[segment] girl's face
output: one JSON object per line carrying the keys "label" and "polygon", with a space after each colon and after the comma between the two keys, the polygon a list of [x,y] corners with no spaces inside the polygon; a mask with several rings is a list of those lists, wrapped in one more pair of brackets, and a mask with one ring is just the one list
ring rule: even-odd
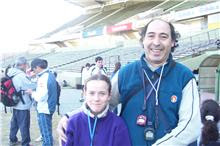
{"label": "girl's face", "polygon": [[105,81],[99,80],[92,80],[88,82],[87,81],[86,90],[85,92],[84,90],[84,95],[86,99],[86,102],[89,107],[92,111],[92,112],[97,114],[101,112],[105,109],[106,105],[108,104],[110,99],[109,86]]}

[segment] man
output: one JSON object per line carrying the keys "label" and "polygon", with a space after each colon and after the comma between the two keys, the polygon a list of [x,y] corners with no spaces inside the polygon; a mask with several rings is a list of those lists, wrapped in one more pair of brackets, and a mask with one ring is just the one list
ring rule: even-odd
{"label": "man", "polygon": [[[10,144],[11,146],[15,145],[19,143],[17,136],[17,133],[20,128],[20,131],[22,140],[21,142],[22,146],[29,146],[30,141],[30,130],[29,132],[30,126],[30,110],[32,103],[32,101],[29,95],[22,92],[22,100],[19,101],[17,105],[13,107],[12,120],[11,118],[10,129],[10,136],[9,134]],[[35,88],[35,84],[30,81],[26,75],[26,73],[25,73],[28,66],[28,63],[25,57],[19,57],[15,62],[15,66],[9,70],[7,74],[9,77],[13,77],[12,80],[17,92],[26,90],[30,88],[33,89]]]}
{"label": "man", "polygon": [[43,146],[53,146],[52,126],[52,117],[54,112],[55,112],[57,100],[57,86],[55,77],[53,73],[48,70],[47,65],[47,61],[42,59],[36,58],[31,63],[31,70],[33,70],[37,75],[38,76],[37,85],[36,91],[30,90],[32,89],[25,91],[30,94],[31,94],[34,99],[37,103],[37,107],[38,119],[40,130],[43,140]]}
{"label": "man", "polygon": [[[124,67],[113,77],[112,82],[113,86],[112,91],[112,106],[117,105],[118,101],[122,104],[122,111],[121,115],[128,127],[133,146],[163,145],[172,146],[188,145],[196,140],[200,133],[201,123],[199,105],[199,97],[196,82],[192,73],[188,68],[174,61],[171,53],[176,46],[177,38],[173,25],[165,21],[158,19],[156,19],[149,22],[142,31],[140,41],[144,49],[144,53],[139,60],[129,64]],[[65,118],[63,118],[58,126],[57,131],[62,135],[61,131],[62,123],[65,123]]]}
{"label": "man", "polygon": [[95,66],[90,68],[90,70],[91,76],[96,74],[100,73],[104,75],[107,75],[107,72],[105,68],[104,67],[103,62],[103,58],[99,56],[95,58],[96,65]]}

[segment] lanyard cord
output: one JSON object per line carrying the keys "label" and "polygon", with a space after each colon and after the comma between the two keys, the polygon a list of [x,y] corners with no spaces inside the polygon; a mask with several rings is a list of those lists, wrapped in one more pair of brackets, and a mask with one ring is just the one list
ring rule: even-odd
{"label": "lanyard cord", "polygon": [[[153,90],[153,88],[151,88],[146,97],[146,92],[145,81],[144,80],[145,80],[143,76],[143,82],[144,94],[144,104],[142,108],[143,111],[147,110],[146,109],[146,103],[151,94]],[[155,86],[158,82],[158,81],[157,79],[156,82],[154,84]],[[144,69],[143,68],[143,70],[144,70]]]}
{"label": "lanyard cord", "polygon": [[144,69],[144,73],[151,85],[155,92],[156,96],[156,103],[155,103],[157,107],[158,103],[158,93],[161,80],[164,68],[165,64],[163,64],[160,75],[157,87],[157,90],[151,81],[145,70]]}
{"label": "lanyard cord", "polygon": [[93,130],[91,127],[90,115],[89,117],[90,113],[90,111],[87,115],[88,119],[88,123],[90,136],[91,141],[90,146],[92,146],[94,136],[95,132],[96,125],[97,121],[97,117],[95,117],[94,125],[93,126]]}

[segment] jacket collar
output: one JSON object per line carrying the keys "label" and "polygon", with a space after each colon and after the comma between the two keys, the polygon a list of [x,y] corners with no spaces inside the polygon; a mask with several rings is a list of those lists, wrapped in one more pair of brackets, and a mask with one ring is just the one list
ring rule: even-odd
{"label": "jacket collar", "polygon": [[[143,54],[140,59],[141,65],[142,68],[148,73],[154,73],[158,74],[158,76],[160,75],[162,67],[162,65],[158,67],[158,68],[153,71],[152,70],[149,63],[147,61],[145,57],[145,54]],[[163,76],[163,77],[167,75],[167,74],[171,69],[171,67],[172,69],[174,65],[175,67],[176,62],[174,61],[171,52],[164,67]]]}
{"label": "jacket collar", "polygon": [[103,111],[97,115],[95,115],[91,114],[90,110],[89,109],[86,104],[86,102],[84,102],[82,106],[83,112],[88,115],[89,112],[90,114],[89,116],[94,118],[96,116],[98,118],[102,118],[106,116],[108,112],[109,108],[109,104],[105,107],[104,111]]}
{"label": "jacket collar", "polygon": [[40,76],[39,77],[43,75],[44,73],[49,72],[49,71],[48,67],[47,69],[45,69],[36,75]]}

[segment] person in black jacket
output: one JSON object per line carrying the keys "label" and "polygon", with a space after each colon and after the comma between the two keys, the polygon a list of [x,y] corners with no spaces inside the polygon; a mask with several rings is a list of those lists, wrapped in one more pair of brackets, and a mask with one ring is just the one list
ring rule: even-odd
{"label": "person in black jacket", "polygon": [[207,100],[206,100],[202,103],[201,112],[201,117],[203,125],[202,131],[201,133],[200,146],[220,146],[220,144],[219,133],[217,125],[220,119],[220,108],[219,103],[216,102],[216,101],[209,99]]}

